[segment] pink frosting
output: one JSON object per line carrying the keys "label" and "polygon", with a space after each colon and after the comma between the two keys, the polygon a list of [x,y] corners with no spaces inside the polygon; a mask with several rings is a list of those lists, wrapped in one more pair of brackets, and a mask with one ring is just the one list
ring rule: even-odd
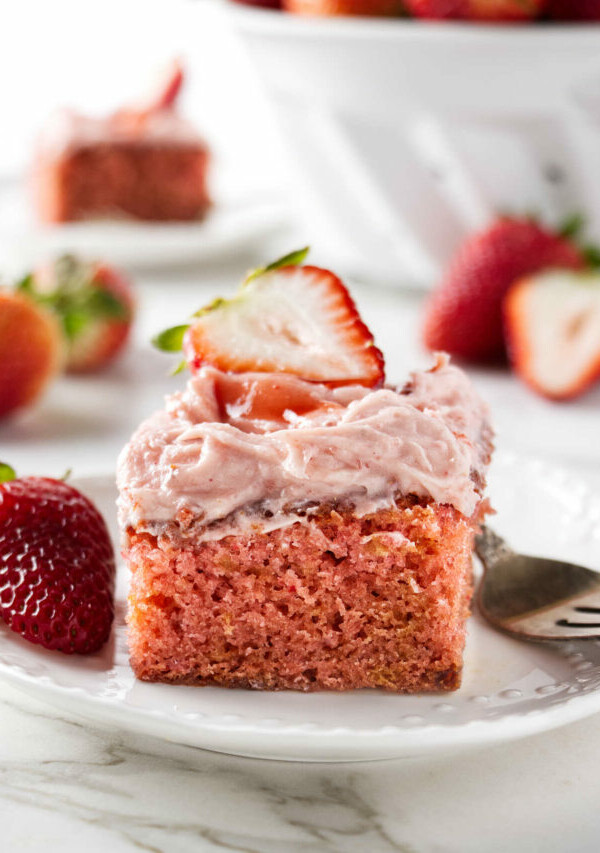
{"label": "pink frosting", "polygon": [[[248,374],[234,380],[244,391],[239,400],[226,392],[232,377],[207,366],[189,380],[186,390],[168,397],[165,410],[157,412],[141,425],[123,451],[118,462],[121,525],[154,528],[156,524],[193,516],[200,518],[207,537],[219,537],[245,526],[280,527],[298,520],[297,510],[325,502],[349,500],[359,516],[393,504],[396,493],[411,493],[455,506],[460,512],[470,516],[477,507],[491,444],[487,410],[464,373],[440,357],[432,371],[415,373],[405,388],[373,390],[354,385],[335,390],[278,374]],[[283,401],[289,397],[290,406],[272,417],[253,402],[268,385],[267,400],[273,386],[283,390]]]}
{"label": "pink frosting", "polygon": [[72,149],[103,143],[113,143],[118,142],[142,144],[201,144],[201,139],[194,126],[173,110],[167,109],[150,112],[144,116],[144,120],[136,120],[133,114],[130,119],[125,112],[105,117],[86,116],[69,109],[61,108],[51,115],[37,140],[38,150],[56,157]]}

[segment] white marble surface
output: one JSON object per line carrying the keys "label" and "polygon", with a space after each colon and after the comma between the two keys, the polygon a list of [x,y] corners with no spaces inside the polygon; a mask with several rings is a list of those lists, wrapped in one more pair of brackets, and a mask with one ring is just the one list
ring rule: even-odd
{"label": "white marble surface", "polygon": [[[430,853],[477,851],[528,851],[592,853],[600,847],[599,778],[600,716],[526,740],[446,758],[347,765],[290,765],[221,756],[95,727],[0,684],[0,850],[29,851],[190,851],[322,851]],[[123,361],[102,378],[60,380],[37,410],[0,427],[0,458],[8,459],[22,471],[59,475],[70,466],[79,474],[112,470],[118,450],[140,418],[160,404],[161,394],[184,380],[166,377],[169,359],[151,351],[146,342],[152,332],[185,316],[229,284],[254,260],[245,256],[172,280],[139,280],[140,316],[134,346]],[[574,404],[560,406],[539,400],[502,371],[477,371],[473,377],[493,407],[500,445],[566,462],[600,488],[600,388]],[[417,321],[420,297],[362,287],[354,289],[362,310],[388,357],[388,378],[399,381],[411,367],[428,359],[418,346]]]}

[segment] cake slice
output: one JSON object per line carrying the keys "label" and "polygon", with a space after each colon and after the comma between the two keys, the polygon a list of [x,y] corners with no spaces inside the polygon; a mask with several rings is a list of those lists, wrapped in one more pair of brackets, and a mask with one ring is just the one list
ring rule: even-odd
{"label": "cake slice", "polygon": [[453,690],[459,686],[472,582],[471,558],[474,534],[487,505],[483,493],[492,442],[487,410],[465,375],[440,355],[430,371],[414,373],[404,386],[384,385],[382,358],[342,283],[328,271],[287,262],[252,275],[232,301],[221,300],[158,339],[163,348],[175,350],[182,344],[192,375],[185,390],[168,397],[166,406],[141,425],[119,458],[120,519],[124,536],[124,555],[131,572],[128,622],[131,664],[138,678],[148,681],[265,689],[330,690],[376,687],[398,692]]}
{"label": "cake slice", "polygon": [[174,63],[158,89],[147,101],[132,108],[122,109],[105,118],[95,118],[64,109],[54,114],[38,139],[32,173],[33,200],[40,221],[51,223],[100,218],[128,218],[153,221],[193,220],[202,216],[210,204],[207,186],[208,148],[193,126],[177,112],[177,101],[183,82],[183,73],[178,63]]}

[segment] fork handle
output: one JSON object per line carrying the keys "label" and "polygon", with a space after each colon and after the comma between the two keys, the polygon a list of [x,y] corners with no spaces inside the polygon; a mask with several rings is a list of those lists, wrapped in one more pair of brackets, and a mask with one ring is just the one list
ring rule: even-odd
{"label": "fork handle", "polygon": [[513,555],[514,553],[510,547],[506,544],[505,540],[486,525],[481,525],[480,533],[475,536],[475,549],[478,556],[486,569],[489,569],[492,565]]}

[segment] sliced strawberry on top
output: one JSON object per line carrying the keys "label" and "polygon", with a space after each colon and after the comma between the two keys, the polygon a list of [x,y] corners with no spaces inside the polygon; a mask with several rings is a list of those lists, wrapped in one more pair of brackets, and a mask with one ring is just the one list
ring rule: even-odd
{"label": "sliced strawberry on top", "polygon": [[173,110],[175,106],[185,81],[185,77],[183,67],[179,59],[173,59],[162,72],[148,94],[134,102],[123,106],[112,114],[111,121],[115,127],[133,131],[142,129],[150,117],[165,110]]}
{"label": "sliced strawberry on top", "polygon": [[191,324],[170,329],[155,338],[154,343],[160,350],[175,351],[182,347],[188,365],[194,373],[207,364],[227,372],[276,372],[292,374],[309,381],[325,383],[333,387],[358,383],[370,387],[382,384],[384,377],[383,354],[375,347],[372,335],[361,319],[353,301],[343,283],[331,271],[311,266],[300,266],[308,250],[301,250],[249,275],[238,294],[231,300],[220,299],[198,312]]}
{"label": "sliced strawberry on top", "polygon": [[308,380],[338,385],[349,384],[375,385],[382,381],[382,358],[345,287],[333,273],[316,267],[284,267],[257,277],[247,284],[236,298],[229,301],[220,301],[194,321],[185,335],[183,345],[184,354],[193,372],[206,363],[225,371],[241,372],[250,371],[291,373]]}
{"label": "sliced strawberry on top", "polygon": [[600,273],[579,273],[556,270],[523,279],[513,286],[507,295],[504,308],[508,349],[514,369],[529,385],[544,396],[558,400],[573,398],[583,392],[600,377]]}
{"label": "sliced strawberry on top", "polygon": [[174,59],[164,70],[156,87],[149,98],[145,108],[145,112],[155,112],[166,109],[172,108],[175,104],[183,86],[184,82],[184,71],[181,63],[179,59]]}

